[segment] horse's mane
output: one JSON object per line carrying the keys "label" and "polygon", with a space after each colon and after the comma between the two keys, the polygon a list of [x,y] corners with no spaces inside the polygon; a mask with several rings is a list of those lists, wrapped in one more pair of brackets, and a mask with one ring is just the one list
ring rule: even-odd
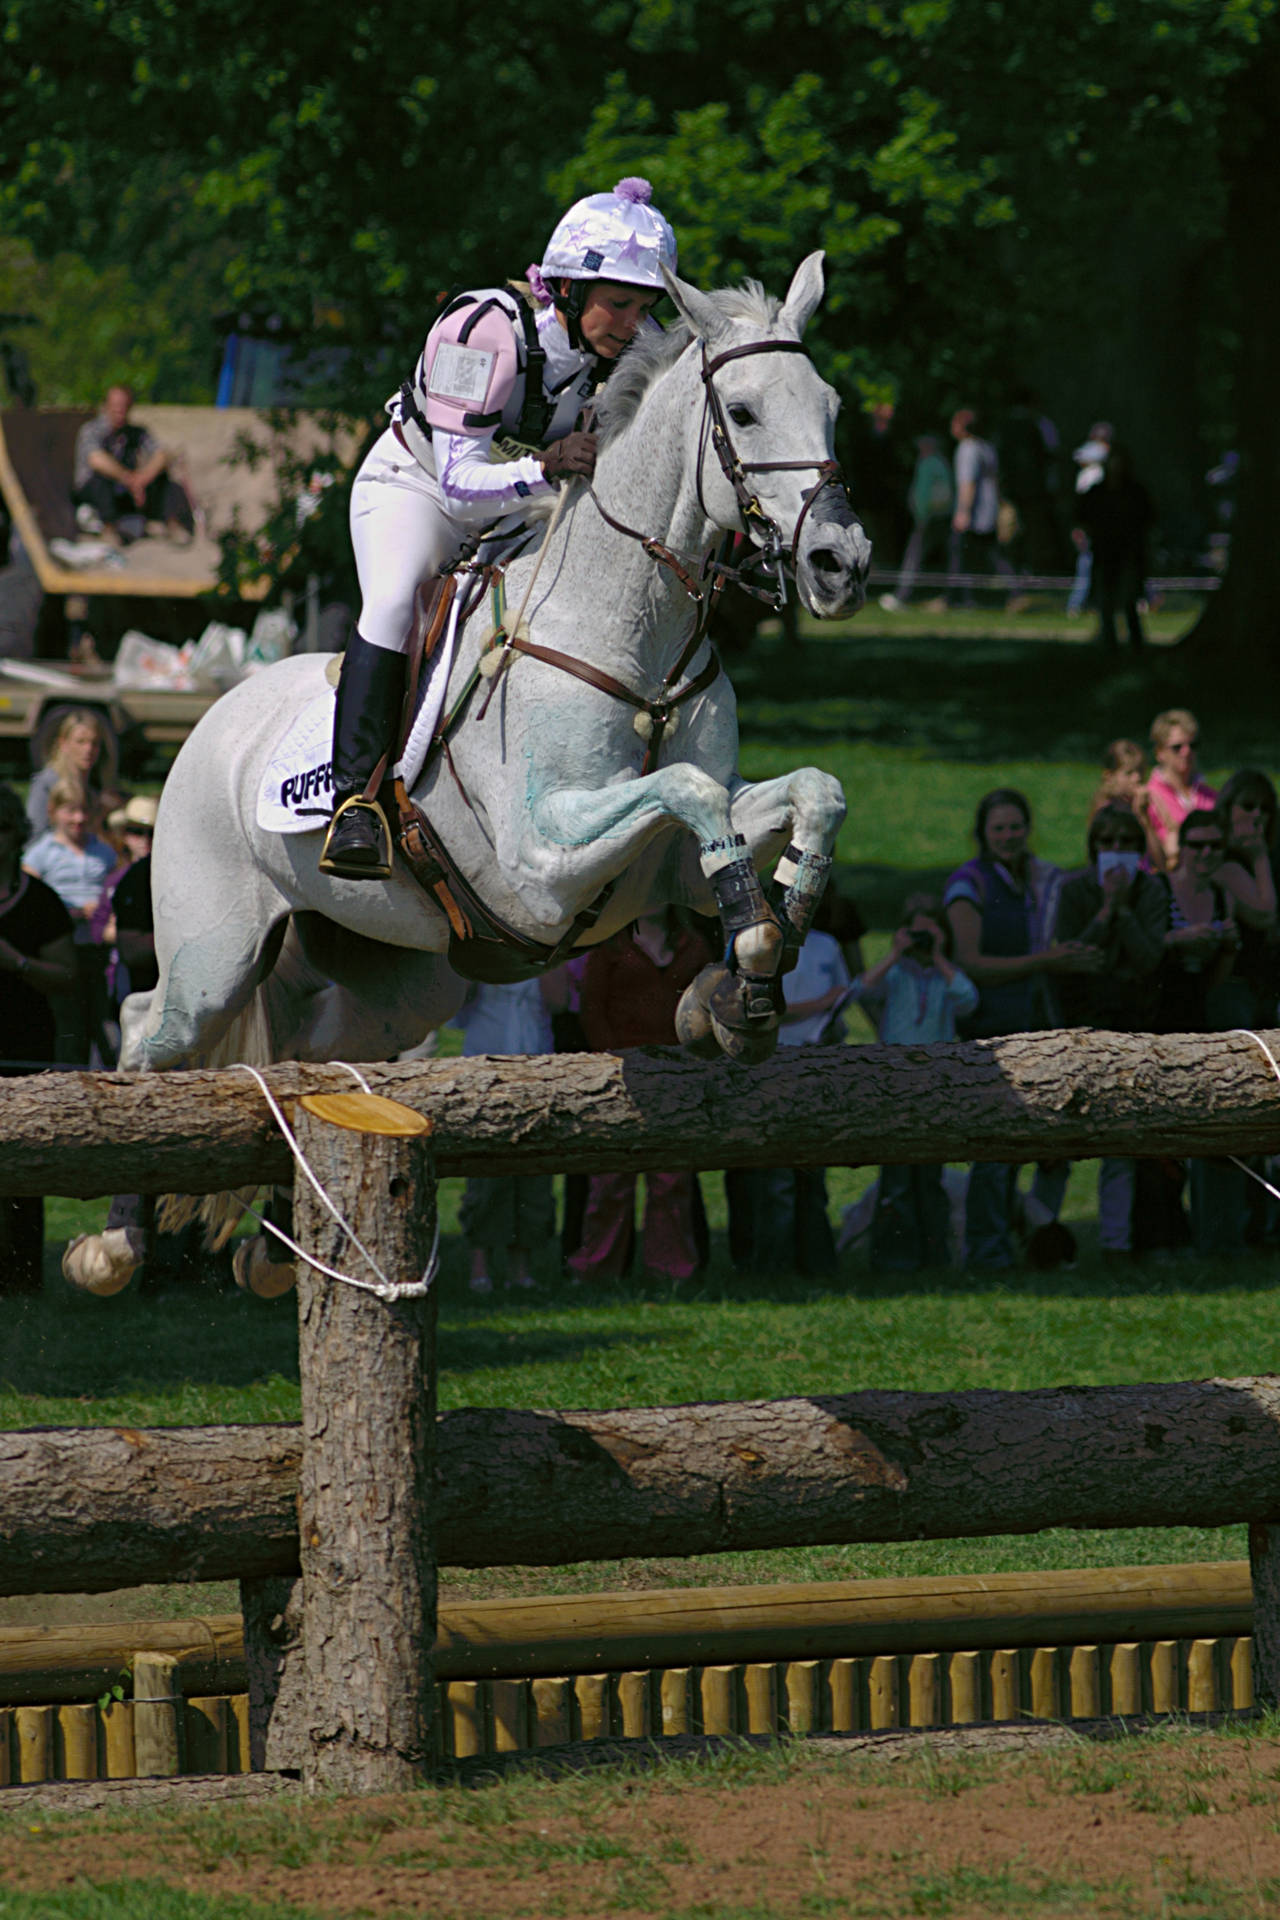
{"label": "horse's mane", "polygon": [[[637,337],[627,348],[603,390],[598,407],[598,426],[602,446],[617,438],[634,419],[646,395],[684,351],[694,334],[682,319],[664,331],[649,331]],[[775,325],[783,303],[766,292],[758,281],[745,280],[740,287],[720,289],[706,296],[728,320],[753,322],[768,330]]]}

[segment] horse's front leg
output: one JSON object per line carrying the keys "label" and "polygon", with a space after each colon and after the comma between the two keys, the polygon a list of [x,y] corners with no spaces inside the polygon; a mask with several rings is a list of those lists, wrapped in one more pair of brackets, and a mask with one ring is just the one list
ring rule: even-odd
{"label": "horse's front leg", "polygon": [[691,835],[702,880],[713,895],[724,935],[723,959],[687,992],[678,1026],[682,1041],[712,1050],[717,1045],[739,1058],[764,1058],[773,1049],[781,1007],[778,978],[784,952],[783,926],[769,904],[745,838],[735,829],[728,790],[704,771],[688,763],[675,763],[640,779],[601,789],[552,789],[533,801],[525,850],[535,858],[544,879],[553,879],[564,897],[587,897],[629,864],[655,835],[677,822]]}
{"label": "horse's front leg", "polygon": [[758,783],[740,783],[731,791],[731,816],[735,830],[744,838],[754,860],[763,868],[776,861],[768,898],[784,931],[786,950],[783,966],[787,971],[811,927],[830,874],[835,843],[847,810],[843,789],[835,778],[814,768],[802,768],[775,779]]}

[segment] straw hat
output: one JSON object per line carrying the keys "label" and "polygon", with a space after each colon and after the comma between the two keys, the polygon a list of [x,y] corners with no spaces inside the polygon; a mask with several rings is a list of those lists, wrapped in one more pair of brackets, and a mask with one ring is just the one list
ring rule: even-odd
{"label": "straw hat", "polygon": [[158,813],[158,802],[151,796],[139,795],[130,798],[124,807],[113,810],[107,821],[108,828],[114,832],[124,832],[131,829],[141,828],[154,831]]}

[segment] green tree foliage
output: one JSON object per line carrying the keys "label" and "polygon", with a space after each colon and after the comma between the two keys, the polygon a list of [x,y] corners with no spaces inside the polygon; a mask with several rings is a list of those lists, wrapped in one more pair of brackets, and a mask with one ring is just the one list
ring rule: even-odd
{"label": "green tree foliage", "polygon": [[[420,340],[439,288],[522,270],[567,196],[642,171],[679,227],[687,272],[706,283],[750,272],[778,287],[808,248],[826,247],[830,285],[816,349],[847,396],[901,394],[928,420],[977,392],[998,403],[1056,340],[1075,340],[1082,362],[1118,338],[1140,377],[1148,329],[1150,406],[1193,407],[1199,320],[1173,313],[1189,280],[1227,288],[1240,334],[1244,470],[1254,487],[1274,468],[1260,366],[1257,186],[1268,171],[1277,83],[1278,0],[801,0],[603,0],[589,12],[362,0],[301,10],[277,0],[6,0],[0,68],[0,228],[45,258],[64,252],[119,271],[193,339],[216,306],[264,302],[306,341],[339,335],[355,347],[345,402],[374,410]],[[1195,422],[1169,458],[1195,464]]]}

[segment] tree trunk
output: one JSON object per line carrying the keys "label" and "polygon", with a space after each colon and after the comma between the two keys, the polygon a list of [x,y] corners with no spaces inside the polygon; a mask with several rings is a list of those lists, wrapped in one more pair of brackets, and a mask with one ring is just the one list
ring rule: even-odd
{"label": "tree trunk", "polygon": [[[1232,1035],[1146,1036],[1075,1030],[930,1046],[788,1049],[760,1068],[698,1063],[672,1049],[544,1057],[481,1058],[368,1067],[370,1085],[433,1119],[436,1172],[456,1174],[695,1167],[838,1165],[1121,1155],[1263,1153],[1280,1147],[1280,1085],[1256,1042]],[[245,1076],[225,1071],[157,1075],[53,1074],[12,1081],[0,1088],[0,1195],[42,1193],[88,1196],[116,1191],[208,1192],[289,1181],[293,1163],[256,1086]],[[266,1076],[288,1114],[302,1096],[350,1085],[338,1068],[282,1064]],[[1280,1033],[1263,1036],[1280,1055]]]}
{"label": "tree trunk", "polygon": [[1275,139],[1275,104],[1280,95],[1280,48],[1273,47],[1268,55],[1250,60],[1230,93],[1229,117],[1237,130],[1228,180],[1227,228],[1234,295],[1231,318],[1240,335],[1235,375],[1236,447],[1240,457],[1228,572],[1222,588],[1209,602],[1187,641],[1209,666],[1221,666],[1226,655],[1234,668],[1246,666],[1273,682],[1280,672],[1276,635],[1280,634],[1280,571],[1275,564],[1276,531],[1280,523],[1280,376],[1275,343],[1275,315],[1280,309],[1280,249],[1275,242],[1276,207],[1280,204],[1280,146]]}
{"label": "tree trunk", "polygon": [[[1015,1392],[863,1393],[756,1402],[560,1413],[476,1409],[447,1413],[438,1421],[438,1560],[458,1566],[551,1565],[619,1557],[678,1556],[781,1546],[1033,1532],[1044,1528],[1209,1525],[1280,1518],[1280,1378]],[[284,1426],[252,1429],[74,1430],[0,1434],[0,1593],[98,1590],[155,1582],[297,1571],[300,1431]],[[383,1383],[370,1374],[358,1412],[371,1419]]]}
{"label": "tree trunk", "polygon": [[[364,1792],[402,1790],[422,1778],[432,1759],[434,1692],[431,1656],[436,1630],[436,1578],[434,1544],[435,1414],[435,1292],[388,1301],[298,1261],[298,1297],[303,1426],[299,1523],[309,1749],[304,1753],[303,1780],[312,1789]],[[355,1241],[393,1284],[420,1280],[431,1258],[436,1218],[435,1182],[423,1123],[404,1108],[400,1133],[364,1131],[362,1096],[349,1128],[301,1109],[296,1129],[300,1150],[336,1211],[354,1230],[351,1239],[308,1180],[295,1183],[295,1220],[299,1244],[330,1268],[367,1280],[373,1277]]]}

